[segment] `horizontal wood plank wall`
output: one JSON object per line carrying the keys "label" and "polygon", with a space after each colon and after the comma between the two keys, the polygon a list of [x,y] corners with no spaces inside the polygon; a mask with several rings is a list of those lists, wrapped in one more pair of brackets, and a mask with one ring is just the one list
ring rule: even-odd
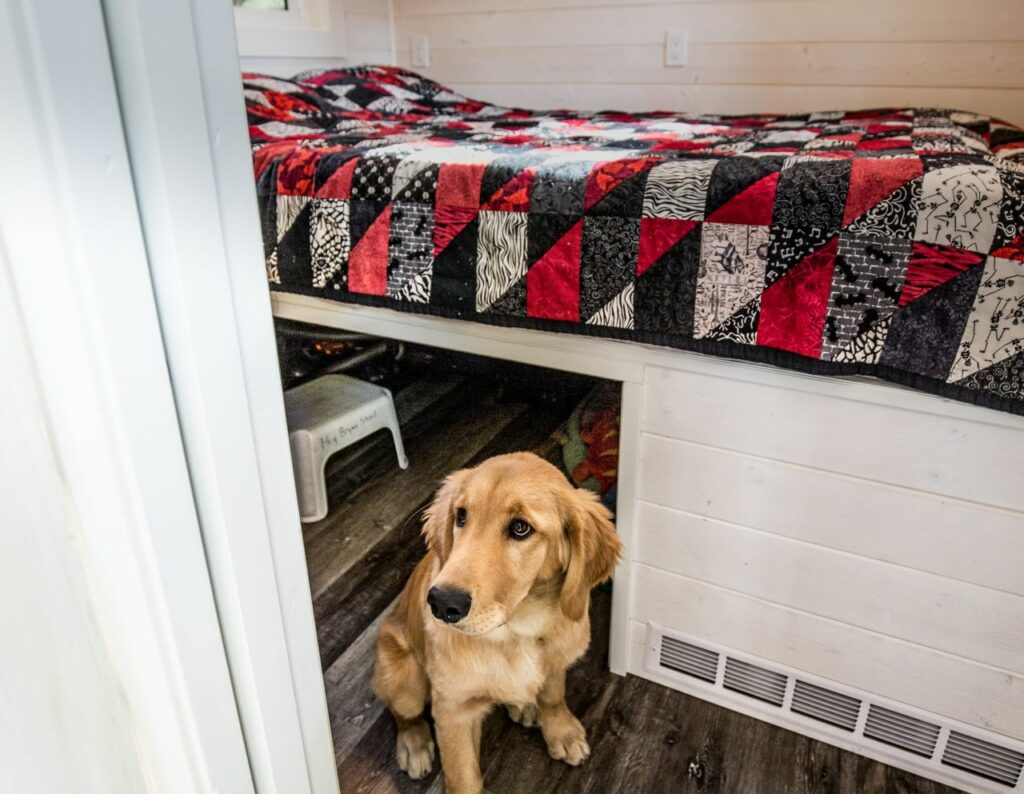
{"label": "horizontal wood plank wall", "polygon": [[[636,636],[648,620],[1021,740],[1024,735],[1024,535],[1024,425],[991,424],[982,411],[976,420],[953,418],[827,395],[809,395],[786,385],[795,375],[779,371],[771,383],[740,382],[727,376],[648,367],[645,383],[638,478],[640,503],[634,533],[632,619]],[[643,675],[642,638],[634,637],[630,670]]]}
{"label": "horizontal wood plank wall", "polygon": [[[944,106],[974,110],[1024,124],[1024,4],[1018,0],[988,0],[967,4],[960,0],[693,0],[684,3],[660,0],[395,0],[397,63],[411,68],[410,41],[417,34],[429,37],[431,67],[416,70],[475,97],[514,106],[636,110],[663,109],[699,112],[783,112],[879,106]],[[688,66],[664,67],[664,38],[668,28],[689,30]]]}
{"label": "horizontal wood plank wall", "polygon": [[1000,425],[954,419],[920,411],[908,411],[837,397],[798,392],[787,387],[785,373],[780,372],[777,384],[738,383],[728,378],[650,368],[645,391],[644,429],[650,432],[791,463],[829,470],[855,477],[1024,512],[1024,489],[1020,472],[1024,471],[1024,420],[1016,431]]}
{"label": "horizontal wood plank wall", "polygon": [[343,0],[348,50],[346,58],[349,63],[389,64],[394,62],[393,45],[393,25],[391,0]]}

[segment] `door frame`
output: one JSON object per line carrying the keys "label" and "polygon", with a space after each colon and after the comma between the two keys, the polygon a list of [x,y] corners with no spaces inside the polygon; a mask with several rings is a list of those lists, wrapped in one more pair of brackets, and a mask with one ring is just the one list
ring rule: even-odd
{"label": "door frame", "polygon": [[232,4],[223,0],[167,0],[139,3],[134,0],[101,0],[169,371],[242,727],[257,791],[285,794],[336,794],[339,790],[290,456],[241,83]]}
{"label": "door frame", "polygon": [[[48,431],[37,443],[51,446],[63,487],[45,497],[60,503],[70,518],[65,546],[86,572],[90,613],[103,646],[96,654],[109,669],[130,722],[118,728],[113,752],[139,768],[149,792],[213,791],[254,792],[254,787],[197,515],[152,286],[100,0],[17,0],[0,4],[0,65],[4,70],[5,139],[0,155],[6,189],[0,192],[0,277],[13,302],[11,324],[20,327],[33,380],[24,389],[38,393],[38,411]],[[69,719],[79,699],[60,697],[59,682],[45,679],[52,690],[54,720]],[[87,786],[95,769],[68,769]],[[68,734],[81,727],[68,721]]]}

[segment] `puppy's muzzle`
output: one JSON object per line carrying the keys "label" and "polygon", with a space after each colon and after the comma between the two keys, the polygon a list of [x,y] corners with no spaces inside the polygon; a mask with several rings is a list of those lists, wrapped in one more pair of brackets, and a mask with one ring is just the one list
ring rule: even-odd
{"label": "puppy's muzzle", "polygon": [[469,593],[458,588],[434,586],[428,592],[427,601],[435,618],[453,624],[458,622],[469,614],[472,603],[472,599]]}

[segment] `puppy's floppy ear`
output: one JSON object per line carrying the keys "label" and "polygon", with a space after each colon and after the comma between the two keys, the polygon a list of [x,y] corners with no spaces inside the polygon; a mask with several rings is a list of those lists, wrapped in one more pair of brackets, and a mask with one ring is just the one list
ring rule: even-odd
{"label": "puppy's floppy ear", "polygon": [[454,514],[456,509],[455,498],[468,471],[464,469],[448,475],[437,491],[433,500],[424,513],[423,533],[428,549],[434,552],[442,564],[450,553],[453,543]]}
{"label": "puppy's floppy ear", "polygon": [[569,548],[569,557],[559,603],[564,614],[571,620],[580,620],[584,615],[589,605],[590,590],[596,585],[610,577],[622,553],[622,545],[611,522],[612,513],[602,505],[596,495],[583,489],[576,489],[571,492],[566,528]]}

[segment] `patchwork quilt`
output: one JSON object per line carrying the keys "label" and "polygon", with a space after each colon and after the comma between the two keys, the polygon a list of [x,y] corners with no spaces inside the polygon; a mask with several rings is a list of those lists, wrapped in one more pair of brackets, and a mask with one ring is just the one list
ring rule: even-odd
{"label": "patchwork quilt", "polygon": [[833,111],[795,115],[715,116],[668,113],[533,111],[477,102],[413,73],[390,66],[308,72],[288,80],[246,73],[244,81],[269,280],[274,290],[490,323],[634,340],[829,374],[867,374],[954,398],[1024,415],[1024,131],[995,119],[962,111],[931,109]]}

